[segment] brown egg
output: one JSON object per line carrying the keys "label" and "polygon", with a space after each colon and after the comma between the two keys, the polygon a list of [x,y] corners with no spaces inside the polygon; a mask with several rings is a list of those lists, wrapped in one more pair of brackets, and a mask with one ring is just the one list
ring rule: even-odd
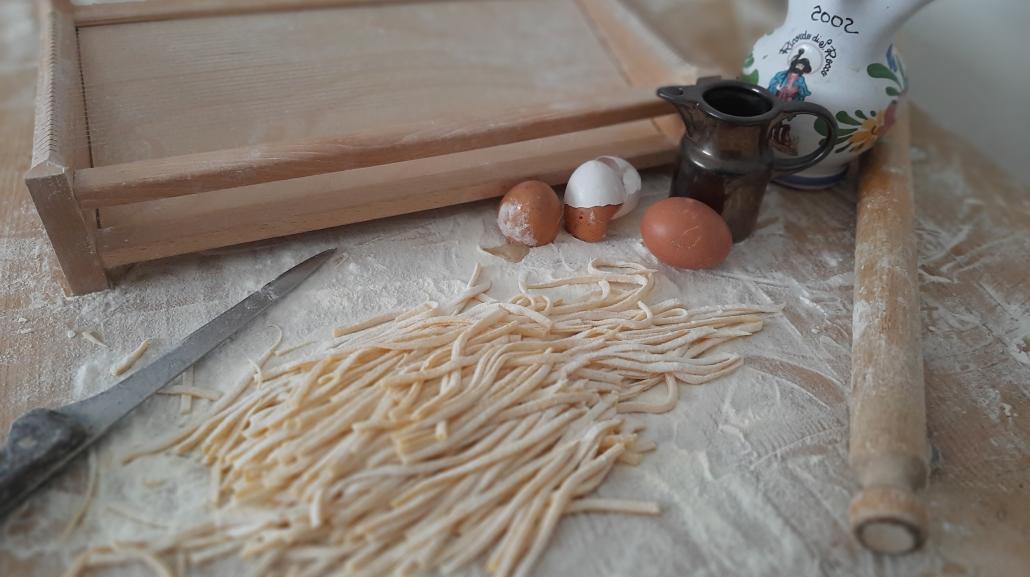
{"label": "brown egg", "polygon": [[720,215],[703,203],[693,199],[678,197],[672,197],[660,201],[648,208],[641,221],[641,232],[645,245],[659,260],[671,266],[690,269],[714,268],[724,261],[732,248],[732,238],[728,227]]}
{"label": "brown egg", "polygon": [[619,204],[590,207],[575,207],[565,204],[565,226],[567,231],[575,237],[586,242],[598,242],[605,237],[610,220],[623,205]]}
{"label": "brown egg", "polygon": [[503,235],[511,242],[533,247],[550,243],[555,239],[559,230],[562,211],[562,203],[551,186],[541,181],[532,180],[520,183],[507,192],[500,203],[498,214],[498,224]]}

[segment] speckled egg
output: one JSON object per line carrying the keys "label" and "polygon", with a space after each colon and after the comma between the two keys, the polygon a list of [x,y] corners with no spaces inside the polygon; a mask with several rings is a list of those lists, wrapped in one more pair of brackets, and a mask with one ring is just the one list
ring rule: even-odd
{"label": "speckled egg", "polygon": [[730,230],[720,215],[703,203],[693,199],[678,197],[672,197],[659,201],[648,208],[641,221],[641,232],[644,244],[661,262],[677,268],[696,269],[714,268],[725,260],[733,246]]}
{"label": "speckled egg", "polygon": [[550,243],[555,239],[559,231],[562,213],[562,202],[551,186],[541,181],[532,180],[523,182],[510,189],[502,199],[498,212],[498,225],[503,235],[511,242],[533,247]]}

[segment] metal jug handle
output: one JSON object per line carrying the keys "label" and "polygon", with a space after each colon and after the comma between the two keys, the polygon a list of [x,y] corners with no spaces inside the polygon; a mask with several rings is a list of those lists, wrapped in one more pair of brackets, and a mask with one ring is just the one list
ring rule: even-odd
{"label": "metal jug handle", "polygon": [[693,142],[696,129],[695,124],[697,120],[696,116],[699,112],[702,99],[698,85],[683,86],[674,85],[657,88],[656,96],[674,105],[682,119],[685,127],[685,137]]}
{"label": "metal jug handle", "polygon": [[835,119],[827,109],[814,103],[798,102],[789,102],[782,105],[780,113],[771,125],[775,126],[790,119],[799,114],[807,114],[815,116],[825,122],[828,127],[828,133],[819,148],[813,152],[799,157],[775,159],[773,163],[774,177],[782,176],[798,172],[814,165],[826,158],[832,151],[837,139],[838,129]]}

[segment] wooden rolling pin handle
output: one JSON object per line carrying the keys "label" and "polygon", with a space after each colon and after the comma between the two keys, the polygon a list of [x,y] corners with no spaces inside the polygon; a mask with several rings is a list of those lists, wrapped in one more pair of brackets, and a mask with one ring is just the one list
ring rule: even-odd
{"label": "wooden rolling pin handle", "polygon": [[909,126],[907,104],[902,100],[897,109],[897,122],[888,136],[866,157],[859,183],[856,231],[849,460],[861,486],[849,509],[851,528],[858,541],[873,551],[898,555],[918,549],[927,539],[927,510],[914,491],[925,487],[928,474],[928,452],[922,359],[917,256],[914,229],[914,209],[909,152]]}
{"label": "wooden rolling pin handle", "polygon": [[888,486],[864,488],[853,499],[849,508],[849,515],[854,535],[863,546],[875,552],[891,554],[903,554],[919,549],[927,538],[928,515],[925,506],[912,490]]}

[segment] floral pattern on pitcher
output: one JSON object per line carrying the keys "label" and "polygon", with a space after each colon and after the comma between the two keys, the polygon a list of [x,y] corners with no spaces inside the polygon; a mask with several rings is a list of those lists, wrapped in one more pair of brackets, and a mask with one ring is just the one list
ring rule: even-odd
{"label": "floral pattern on pitcher", "polygon": [[894,86],[888,86],[884,89],[887,95],[893,97],[899,97],[907,92],[908,88],[908,81],[902,60],[894,51],[893,44],[888,47],[886,54],[886,59],[887,65],[880,63],[873,63],[867,66],[866,72],[871,78],[878,79],[885,79],[892,82]]}
{"label": "floral pattern on pitcher", "polygon": [[[757,68],[749,72],[745,72],[740,75],[738,79],[744,82],[747,82],[751,84],[759,84],[759,72]],[[753,52],[748,54],[743,63],[742,70],[746,70],[754,66],[754,61]]]}
{"label": "floral pattern on pitcher", "polygon": [[[871,110],[865,113],[861,110],[855,110],[853,114],[846,111],[838,111],[835,115],[838,127],[838,138],[835,144],[835,152],[860,153],[871,148],[878,138],[888,132],[895,122],[898,99],[908,92],[908,81],[902,60],[894,51],[894,45],[889,45],[886,54],[886,65],[882,63],[873,63],[867,66],[867,75],[874,79],[889,80],[891,84],[885,87],[885,93],[894,98],[887,107],[879,111]],[[815,130],[824,137],[828,134],[825,124],[816,123]]]}
{"label": "floral pattern on pitcher", "polygon": [[[880,111],[870,111],[866,113],[860,110],[854,111],[854,115],[844,111],[837,112],[835,116],[839,130],[839,135],[835,143],[838,147],[834,152],[863,152],[872,147],[878,138],[884,134],[893,126],[896,116],[897,100],[890,102],[887,108]],[[816,123],[816,131],[825,137],[827,133],[825,124]]]}

